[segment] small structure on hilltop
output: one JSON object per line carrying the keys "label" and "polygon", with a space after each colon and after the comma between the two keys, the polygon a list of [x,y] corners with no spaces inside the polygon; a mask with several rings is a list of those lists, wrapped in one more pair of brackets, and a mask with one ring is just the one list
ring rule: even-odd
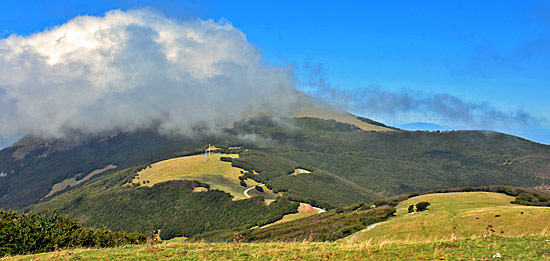
{"label": "small structure on hilltop", "polygon": [[211,154],[211,144],[209,144],[207,149],[205,151],[205,161],[206,163],[208,159],[208,155]]}

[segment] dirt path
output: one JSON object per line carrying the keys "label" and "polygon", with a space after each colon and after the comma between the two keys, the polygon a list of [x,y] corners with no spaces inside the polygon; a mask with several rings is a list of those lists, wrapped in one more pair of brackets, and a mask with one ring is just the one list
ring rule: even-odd
{"label": "dirt path", "polygon": [[[255,188],[257,186],[253,186],[251,187],[250,187],[244,190],[243,193],[247,198],[251,198],[251,197],[248,193],[250,190]],[[265,184],[259,184],[261,185],[257,185],[259,186],[262,187],[260,186],[265,186]]]}
{"label": "dirt path", "polygon": [[[257,186],[253,186],[251,187],[250,187],[244,190],[243,193],[247,198],[251,198],[251,197],[248,193],[248,192],[256,187]],[[318,214],[326,212],[326,210],[316,207],[313,207],[312,205],[312,208],[318,211]],[[261,185],[257,185],[260,186],[265,186],[265,184],[259,184]],[[302,203],[304,202],[300,202],[298,203]],[[306,204],[308,203],[303,203]]]}

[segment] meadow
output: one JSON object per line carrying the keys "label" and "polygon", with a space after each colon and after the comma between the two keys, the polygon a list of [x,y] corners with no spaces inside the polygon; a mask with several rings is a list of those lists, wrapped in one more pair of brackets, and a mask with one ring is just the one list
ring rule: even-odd
{"label": "meadow", "polygon": [[[235,197],[241,199],[246,198],[243,192],[246,187],[241,186],[239,178],[242,174],[242,169],[231,166],[231,162],[220,161],[220,157],[227,157],[238,158],[239,154],[231,154],[211,153],[205,162],[205,154],[174,158],[162,161],[152,164],[151,167],[141,170],[132,181],[132,183],[141,183],[141,186],[146,186],[151,187],[156,184],[172,180],[194,180],[209,184],[211,189],[218,189],[229,193]],[[267,199],[273,199],[277,196],[265,187],[264,194],[254,190],[249,194],[252,196],[263,196]],[[261,184],[250,179],[246,180],[247,187],[255,186]]]}
{"label": "meadow", "polygon": [[131,245],[121,247],[100,249],[92,249],[80,248],[33,255],[6,257],[5,260],[107,260],[120,259],[133,260],[137,259],[144,260],[203,260],[207,259],[220,260],[362,260],[426,259],[431,260],[459,260],[490,259],[498,253],[503,259],[522,260],[550,260],[550,241],[548,236],[538,236],[511,238],[492,236],[482,239],[466,239],[447,242],[439,242],[408,244],[385,243],[375,244],[368,242],[359,243],[325,242],[317,243],[307,242],[285,243],[206,243],[200,242],[188,243],[181,239],[170,240],[159,244]]}
{"label": "meadow", "polygon": [[[369,229],[363,230],[345,239],[346,242],[363,242],[370,241],[374,243],[388,242],[405,243],[428,242],[472,238],[481,238],[489,236],[510,237],[519,237],[533,235],[545,235],[550,234],[550,208],[518,205],[509,203],[515,198],[504,194],[487,192],[461,192],[453,193],[428,194],[411,198],[400,203],[396,208],[396,216],[385,222],[379,223]],[[431,204],[426,212],[408,213],[408,206],[425,200]]]}

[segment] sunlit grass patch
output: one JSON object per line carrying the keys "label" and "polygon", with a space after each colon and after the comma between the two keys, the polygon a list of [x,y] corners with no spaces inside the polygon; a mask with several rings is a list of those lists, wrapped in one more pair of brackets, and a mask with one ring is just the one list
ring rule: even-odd
{"label": "sunlit grass patch", "polygon": [[[404,243],[433,242],[469,238],[477,238],[489,236],[516,237],[520,236],[546,234],[550,225],[550,208],[525,206],[510,204],[515,198],[503,194],[484,192],[464,192],[460,193],[452,193],[432,194],[415,197],[402,202],[397,207],[397,216],[379,224],[369,231],[363,230],[344,240],[351,242],[400,242]],[[407,213],[408,206],[423,201],[427,201],[431,203],[427,211],[415,213]]]}

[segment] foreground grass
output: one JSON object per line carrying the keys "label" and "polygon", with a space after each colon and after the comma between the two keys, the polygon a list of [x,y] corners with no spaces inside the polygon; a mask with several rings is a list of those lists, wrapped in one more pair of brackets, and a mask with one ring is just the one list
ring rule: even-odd
{"label": "foreground grass", "polygon": [[[526,206],[510,204],[515,198],[503,194],[486,192],[463,192],[459,193],[453,193],[431,194],[415,197],[402,202],[397,207],[396,217],[392,218],[373,227],[361,231],[343,240],[349,242],[364,242],[369,241],[376,242],[424,242],[459,239],[496,235],[504,237],[519,237],[533,235],[545,235],[550,234],[550,208]],[[422,201],[427,201],[431,203],[427,211],[408,215],[407,210],[409,205],[418,203]]]}
{"label": "foreground grass", "polygon": [[550,237],[538,236],[518,238],[509,238],[492,236],[484,239],[468,239],[446,242],[419,243],[415,244],[372,244],[368,242],[364,243],[312,243],[306,242],[292,243],[187,243],[180,240],[169,241],[155,245],[128,246],[115,248],[99,249],[77,249],[32,255],[9,257],[5,260],[86,260],[139,259],[154,260],[158,259],[197,260],[209,259],[224,260],[247,260],[251,259],[270,260],[313,260],[334,259],[361,260],[422,259],[454,260],[467,259],[489,259],[498,253],[505,259],[522,260],[550,260]]}

